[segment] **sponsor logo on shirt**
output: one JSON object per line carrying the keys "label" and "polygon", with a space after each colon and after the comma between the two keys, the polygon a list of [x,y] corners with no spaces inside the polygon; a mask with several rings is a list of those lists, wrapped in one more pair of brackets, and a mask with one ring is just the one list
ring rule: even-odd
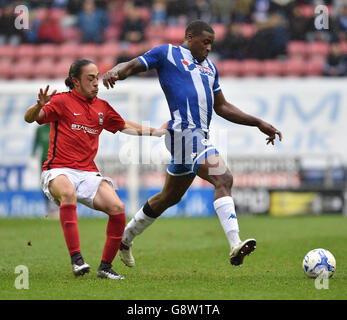
{"label": "sponsor logo on shirt", "polygon": [[98,134],[98,130],[90,128],[86,126],[78,124],[72,124],[71,129],[74,130],[82,130],[85,132],[83,133]]}
{"label": "sponsor logo on shirt", "polygon": [[200,74],[205,75],[212,77],[214,76],[214,74],[212,70],[208,67],[203,66],[198,64],[190,63],[187,61],[183,59],[181,61],[185,69],[185,70],[189,71],[193,71],[196,67],[200,72]]}

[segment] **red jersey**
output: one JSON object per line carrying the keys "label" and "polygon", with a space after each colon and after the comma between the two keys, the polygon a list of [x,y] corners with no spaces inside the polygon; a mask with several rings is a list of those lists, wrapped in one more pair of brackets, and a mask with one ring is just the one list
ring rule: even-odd
{"label": "red jersey", "polygon": [[37,123],[41,124],[51,122],[50,140],[47,160],[43,166],[43,170],[47,170],[55,168],[64,167],[87,171],[99,171],[94,161],[98,150],[99,136],[103,129],[115,133],[125,125],[125,122],[119,114],[104,100],[97,98],[89,100],[73,89],[72,92],[60,93],[53,96],[49,103],[44,106],[45,118]]}

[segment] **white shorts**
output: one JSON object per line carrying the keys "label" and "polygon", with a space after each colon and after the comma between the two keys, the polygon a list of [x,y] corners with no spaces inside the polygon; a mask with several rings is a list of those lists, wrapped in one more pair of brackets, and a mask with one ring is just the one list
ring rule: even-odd
{"label": "white shorts", "polygon": [[51,200],[60,205],[58,201],[52,196],[49,190],[49,183],[59,175],[65,175],[70,181],[73,185],[75,189],[76,193],[77,201],[93,209],[94,209],[93,202],[95,196],[98,190],[100,183],[104,180],[110,184],[114,189],[116,189],[115,185],[111,178],[107,177],[103,177],[99,172],[95,172],[85,171],[75,169],[67,168],[54,168],[54,169],[43,171],[41,175],[41,187],[46,196]]}

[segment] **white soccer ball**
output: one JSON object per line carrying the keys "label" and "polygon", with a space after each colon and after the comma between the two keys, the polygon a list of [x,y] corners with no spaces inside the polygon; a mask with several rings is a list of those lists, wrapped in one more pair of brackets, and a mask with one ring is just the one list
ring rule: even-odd
{"label": "white soccer ball", "polygon": [[336,267],[336,261],[332,253],[326,249],[318,248],[319,249],[314,249],[308,252],[304,258],[302,265],[304,273],[310,278],[316,278],[320,275],[323,277],[332,277],[335,271]]}

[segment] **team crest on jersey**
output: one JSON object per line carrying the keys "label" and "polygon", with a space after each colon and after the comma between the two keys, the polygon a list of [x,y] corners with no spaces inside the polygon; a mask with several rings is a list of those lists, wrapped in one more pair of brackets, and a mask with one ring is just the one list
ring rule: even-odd
{"label": "team crest on jersey", "polygon": [[103,113],[101,112],[98,113],[99,117],[99,124],[102,125],[103,125]]}
{"label": "team crest on jersey", "polygon": [[200,74],[209,76],[213,77],[214,75],[213,71],[208,67],[203,66],[201,65],[197,65],[193,63],[189,63],[189,62],[183,59],[181,59],[181,61],[183,65],[185,70],[188,71],[193,71],[196,67],[200,72]]}

